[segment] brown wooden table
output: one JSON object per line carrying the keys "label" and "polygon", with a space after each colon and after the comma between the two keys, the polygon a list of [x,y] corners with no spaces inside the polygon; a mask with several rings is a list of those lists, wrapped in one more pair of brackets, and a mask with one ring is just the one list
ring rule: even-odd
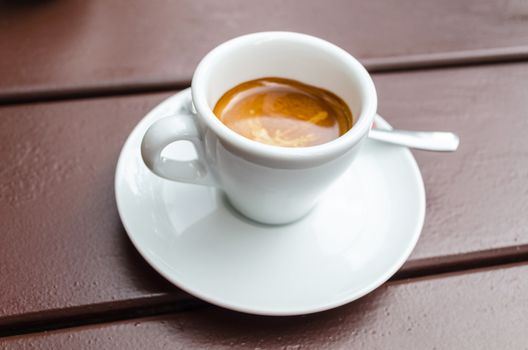
{"label": "brown wooden table", "polygon": [[[0,1],[0,348],[172,348],[311,348],[523,349],[528,347],[528,299],[528,3],[523,1],[459,0],[349,1],[125,1],[81,0]],[[114,172],[119,150],[134,125],[158,102],[188,85],[195,65],[203,54],[222,41],[240,34],[264,30],[292,30],[312,34],[333,41],[361,59],[373,74],[380,101],[379,111],[395,126],[412,129],[443,129],[458,132],[462,139],[460,150],[451,155],[414,152],[423,174],[427,195],[427,214],[422,236],[409,260],[388,283],[362,299],[331,311],[300,317],[271,318],[245,315],[214,307],[189,296],[160,277],[134,250],[117,216],[113,187]]]}

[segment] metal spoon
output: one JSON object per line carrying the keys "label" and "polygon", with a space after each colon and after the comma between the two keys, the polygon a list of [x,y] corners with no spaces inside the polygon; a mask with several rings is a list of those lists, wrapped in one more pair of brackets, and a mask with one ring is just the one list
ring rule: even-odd
{"label": "metal spoon", "polygon": [[391,129],[393,130],[374,128],[370,130],[369,138],[379,141],[405,146],[417,149],[430,151],[449,152],[454,151],[458,148],[459,142],[459,138],[456,134],[449,132],[435,132],[414,131]]}

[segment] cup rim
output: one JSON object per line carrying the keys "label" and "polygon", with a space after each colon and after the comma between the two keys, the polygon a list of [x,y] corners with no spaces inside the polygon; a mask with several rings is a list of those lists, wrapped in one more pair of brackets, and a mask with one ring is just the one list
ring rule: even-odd
{"label": "cup rim", "polygon": [[[272,31],[248,34],[228,40],[210,51],[199,63],[194,73],[191,86],[193,104],[204,122],[221,139],[242,150],[261,157],[293,162],[303,160],[312,160],[326,157],[330,155],[344,153],[369,133],[377,108],[377,96],[374,84],[368,72],[358,60],[338,46],[327,41],[310,35],[293,32]],[[362,100],[361,112],[352,128],[338,138],[322,144],[305,147],[285,147],[261,143],[245,137],[232,130],[220,121],[213,112],[207,101],[207,80],[209,73],[208,68],[215,59],[238,46],[261,40],[276,40],[283,39],[315,44],[330,54],[338,56],[349,63],[350,67],[355,71],[360,82],[361,89],[366,91]]]}

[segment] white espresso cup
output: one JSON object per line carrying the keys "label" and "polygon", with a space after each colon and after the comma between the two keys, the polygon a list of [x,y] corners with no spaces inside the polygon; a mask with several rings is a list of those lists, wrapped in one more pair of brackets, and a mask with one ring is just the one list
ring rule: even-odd
{"label": "white espresso cup", "polygon": [[[202,59],[195,71],[192,82],[192,112],[166,117],[155,122],[147,131],[142,142],[141,151],[144,162],[153,173],[169,180],[216,187],[224,191],[229,201],[239,212],[256,221],[269,224],[285,224],[303,217],[315,206],[322,193],[348,168],[369,132],[377,107],[377,95],[371,78],[364,67],[353,57],[342,49],[324,40],[304,34],[285,32],[263,32],[242,36],[228,41],[215,48]],[[295,80],[331,91],[345,101],[352,112],[354,119],[354,126],[344,134],[329,142],[315,146],[294,148],[274,146],[253,141],[235,132],[222,123],[213,112],[216,103],[224,93],[241,83],[264,77],[277,77]],[[193,143],[197,156],[195,160],[185,161],[172,159],[162,156],[163,149],[176,141],[189,141]]]}

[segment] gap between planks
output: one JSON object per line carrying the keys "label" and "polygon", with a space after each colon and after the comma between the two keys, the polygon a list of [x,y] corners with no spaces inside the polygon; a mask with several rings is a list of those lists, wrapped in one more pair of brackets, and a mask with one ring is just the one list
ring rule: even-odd
{"label": "gap between planks", "polygon": [[[148,297],[133,302],[109,303],[87,307],[79,307],[78,311],[64,309],[61,316],[54,315],[47,317],[41,313],[31,316],[0,327],[0,338],[5,337],[99,324],[189,311],[213,306],[191,296],[171,298],[171,296],[161,296],[159,297]],[[478,252],[449,257],[420,259],[407,263],[405,270],[397,272],[387,283],[389,285],[403,283],[408,283],[425,279],[442,278],[455,275],[473,273],[525,264],[528,260],[528,245]]]}
{"label": "gap between planks", "polygon": [[[409,55],[380,58],[368,58],[361,60],[370,73],[384,73],[430,69],[437,69],[453,67],[461,67],[474,65],[510,63],[528,61],[528,46],[510,47],[452,52]],[[189,81],[150,83],[129,83],[117,86],[58,88],[45,90],[39,89],[23,89],[13,92],[0,92],[0,105],[8,105],[28,103],[84,99],[152,93],[181,90],[191,85]]]}

